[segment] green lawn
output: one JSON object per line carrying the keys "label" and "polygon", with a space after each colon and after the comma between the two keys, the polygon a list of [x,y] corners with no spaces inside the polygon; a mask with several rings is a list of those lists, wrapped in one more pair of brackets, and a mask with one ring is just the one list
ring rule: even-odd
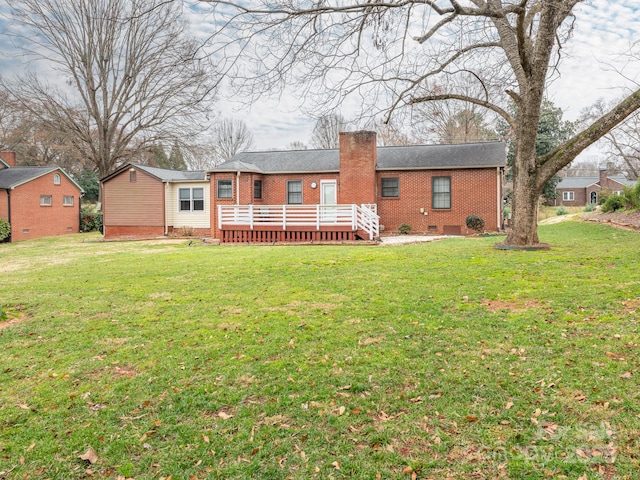
{"label": "green lawn", "polygon": [[[541,240],[554,245],[551,251],[531,252],[499,251],[491,247],[502,238],[454,238],[431,243],[393,247],[359,246],[210,246],[180,242],[98,242],[95,234],[0,245],[0,299],[6,327],[0,330],[0,478],[271,479],[446,479],[512,478],[629,479],[640,477],[639,234],[594,224],[567,222],[540,228]],[[97,455],[94,464],[79,458],[91,447]]]}

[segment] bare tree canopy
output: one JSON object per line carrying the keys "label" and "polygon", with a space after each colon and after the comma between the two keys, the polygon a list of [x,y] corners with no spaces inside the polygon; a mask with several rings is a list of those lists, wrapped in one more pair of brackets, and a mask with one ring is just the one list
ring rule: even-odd
{"label": "bare tree canopy", "polygon": [[339,133],[346,130],[347,123],[342,115],[338,114],[329,114],[321,117],[317,120],[312,133],[311,140],[311,144],[314,148],[321,149],[334,149],[339,147]]}
{"label": "bare tree canopy", "polygon": [[[180,2],[151,0],[7,0],[23,46],[34,57],[52,66],[58,75],[45,79],[29,73],[3,84],[14,100],[50,129],[63,135],[81,156],[91,161],[102,178],[121,164],[156,143],[185,140],[198,133],[205,123],[199,119],[210,111],[215,89],[214,78],[208,66],[199,55],[199,45],[187,35]],[[62,80],[65,85],[53,85],[52,81]]]}
{"label": "bare tree canopy", "polygon": [[227,118],[219,121],[214,127],[213,146],[216,160],[214,164],[222,163],[238,153],[249,150],[253,147],[253,136],[245,123],[241,120]]}
{"label": "bare tree canopy", "polygon": [[[624,123],[604,136],[600,142],[606,149],[608,166],[619,169],[624,172],[628,178],[637,180],[640,176],[640,113],[636,112]],[[607,103],[600,99],[591,107],[582,112],[582,121],[589,122],[600,117],[617,102]]]}
{"label": "bare tree canopy", "polygon": [[[359,102],[370,114],[385,113],[387,120],[416,105],[429,102],[460,101],[479,106],[504,118],[513,128],[516,144],[514,170],[513,221],[504,244],[512,246],[538,245],[537,222],[538,198],[544,186],[555,173],[640,107],[640,90],[634,92],[572,138],[542,156],[536,156],[536,128],[548,81],[559,72],[562,47],[569,41],[578,10],[574,7],[586,0],[408,0],[387,2],[371,0],[309,2],[300,0],[282,2],[266,0],[254,10],[245,3],[211,1],[215,14],[226,17],[218,41],[227,32],[228,52],[239,50],[252,61],[255,71],[229,64],[228,71],[236,75],[237,85],[255,98],[270,89],[299,88],[300,94],[312,99],[317,108],[335,108],[350,98]],[[517,116],[508,112],[509,101],[516,103]]]}

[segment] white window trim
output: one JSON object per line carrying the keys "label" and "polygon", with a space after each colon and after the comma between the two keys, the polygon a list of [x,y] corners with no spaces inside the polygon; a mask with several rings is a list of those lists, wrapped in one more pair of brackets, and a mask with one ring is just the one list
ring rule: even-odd
{"label": "white window trim", "polygon": [[[178,213],[189,213],[187,212],[196,213],[202,213],[206,212],[206,201],[205,197],[206,195],[204,187],[178,187]],[[202,209],[194,210],[194,203],[196,199],[194,199],[193,191],[197,189],[202,190],[202,199],[197,199],[202,201],[203,205]],[[183,201],[180,196],[180,190],[189,190],[189,209],[181,209],[181,202]]]}
{"label": "white window trim", "polygon": [[53,177],[53,181],[54,185],[61,185],[61,178],[60,174],[56,173]]}
{"label": "white window trim", "polygon": [[50,195],[41,195],[40,198],[40,206],[45,206],[49,207],[52,206],[52,196]]}
{"label": "white window trim", "polygon": [[563,191],[563,201],[575,201],[575,196],[574,191]]}
{"label": "white window trim", "polygon": [[[74,206],[74,197],[65,195],[64,197],[63,195],[63,206]],[[68,199],[70,199],[70,203],[67,202]]]}

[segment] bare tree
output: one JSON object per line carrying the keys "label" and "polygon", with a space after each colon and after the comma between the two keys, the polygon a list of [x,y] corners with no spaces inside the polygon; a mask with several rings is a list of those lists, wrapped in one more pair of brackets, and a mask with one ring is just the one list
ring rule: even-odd
{"label": "bare tree", "polygon": [[[616,167],[624,171],[628,178],[635,179],[640,178],[640,114],[637,112],[627,118],[626,121],[608,133],[601,139],[600,144],[605,147],[607,155],[607,164],[611,166]],[[617,102],[607,103],[600,98],[596,103],[582,112],[581,120],[588,123],[601,116]]]}
{"label": "bare tree", "polygon": [[286,150],[306,150],[308,146],[301,141],[294,141],[287,145]]}
{"label": "bare tree", "polygon": [[[514,166],[513,221],[504,243],[511,246],[538,245],[537,222],[538,199],[543,188],[555,173],[640,107],[640,90],[635,91],[575,136],[544,155],[536,156],[536,133],[542,103],[549,78],[558,74],[562,48],[570,39],[578,5],[585,0],[411,0],[392,2],[372,0],[305,2],[299,1],[264,1],[261,8],[251,9],[243,3],[215,1],[217,15],[233,15],[224,25],[231,48],[237,49],[238,43],[256,67],[253,75],[244,70],[237,77],[237,85],[249,87],[248,93],[258,97],[264,89],[302,84],[300,95],[311,97],[317,106],[327,108],[341,104],[348,95],[361,101],[364,109],[374,114],[384,110],[387,119],[408,107],[429,102],[460,101],[479,106],[504,118],[511,125],[516,143]],[[511,114],[507,107],[510,100],[516,104],[517,115]],[[473,95],[463,86],[466,81],[474,82]],[[430,85],[446,86],[446,92],[435,91]]]}
{"label": "bare tree", "polygon": [[334,149],[339,147],[339,133],[343,131],[347,128],[347,123],[342,115],[338,114],[329,114],[321,117],[317,120],[312,133],[311,144],[314,148],[321,149]]}
{"label": "bare tree", "polygon": [[214,134],[213,138],[215,155],[216,159],[215,164],[218,164],[227,160],[239,152],[250,150],[253,145],[253,136],[244,121],[235,119],[222,119],[213,128]]}
{"label": "bare tree", "polygon": [[120,164],[156,143],[185,140],[199,131],[204,123],[197,118],[210,111],[215,85],[211,71],[200,56],[198,44],[187,36],[179,2],[150,0],[7,0],[24,48],[38,60],[52,66],[53,72],[64,79],[65,84],[56,87],[47,80],[28,73],[4,84],[24,110],[28,111],[50,130],[65,136],[81,156],[90,159],[102,178]]}
{"label": "bare tree", "polygon": [[368,127],[376,132],[377,146],[396,146],[409,145],[414,143],[408,135],[404,133],[403,129],[397,127],[391,122],[386,123],[373,121],[375,122],[370,123]]}

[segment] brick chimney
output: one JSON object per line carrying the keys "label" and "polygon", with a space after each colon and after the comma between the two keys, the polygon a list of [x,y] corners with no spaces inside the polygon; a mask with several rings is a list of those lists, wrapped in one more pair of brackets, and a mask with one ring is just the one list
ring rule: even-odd
{"label": "brick chimney", "polygon": [[608,185],[608,172],[607,167],[600,167],[599,170],[599,183],[601,188],[606,189]]}
{"label": "brick chimney", "polygon": [[15,167],[16,165],[16,153],[13,151],[1,151],[0,154],[0,158],[11,167]]}
{"label": "brick chimney", "polygon": [[376,167],[377,159],[376,132],[360,131],[357,132],[341,132],[339,135],[340,173],[338,203],[343,204],[349,204],[376,203]]}

